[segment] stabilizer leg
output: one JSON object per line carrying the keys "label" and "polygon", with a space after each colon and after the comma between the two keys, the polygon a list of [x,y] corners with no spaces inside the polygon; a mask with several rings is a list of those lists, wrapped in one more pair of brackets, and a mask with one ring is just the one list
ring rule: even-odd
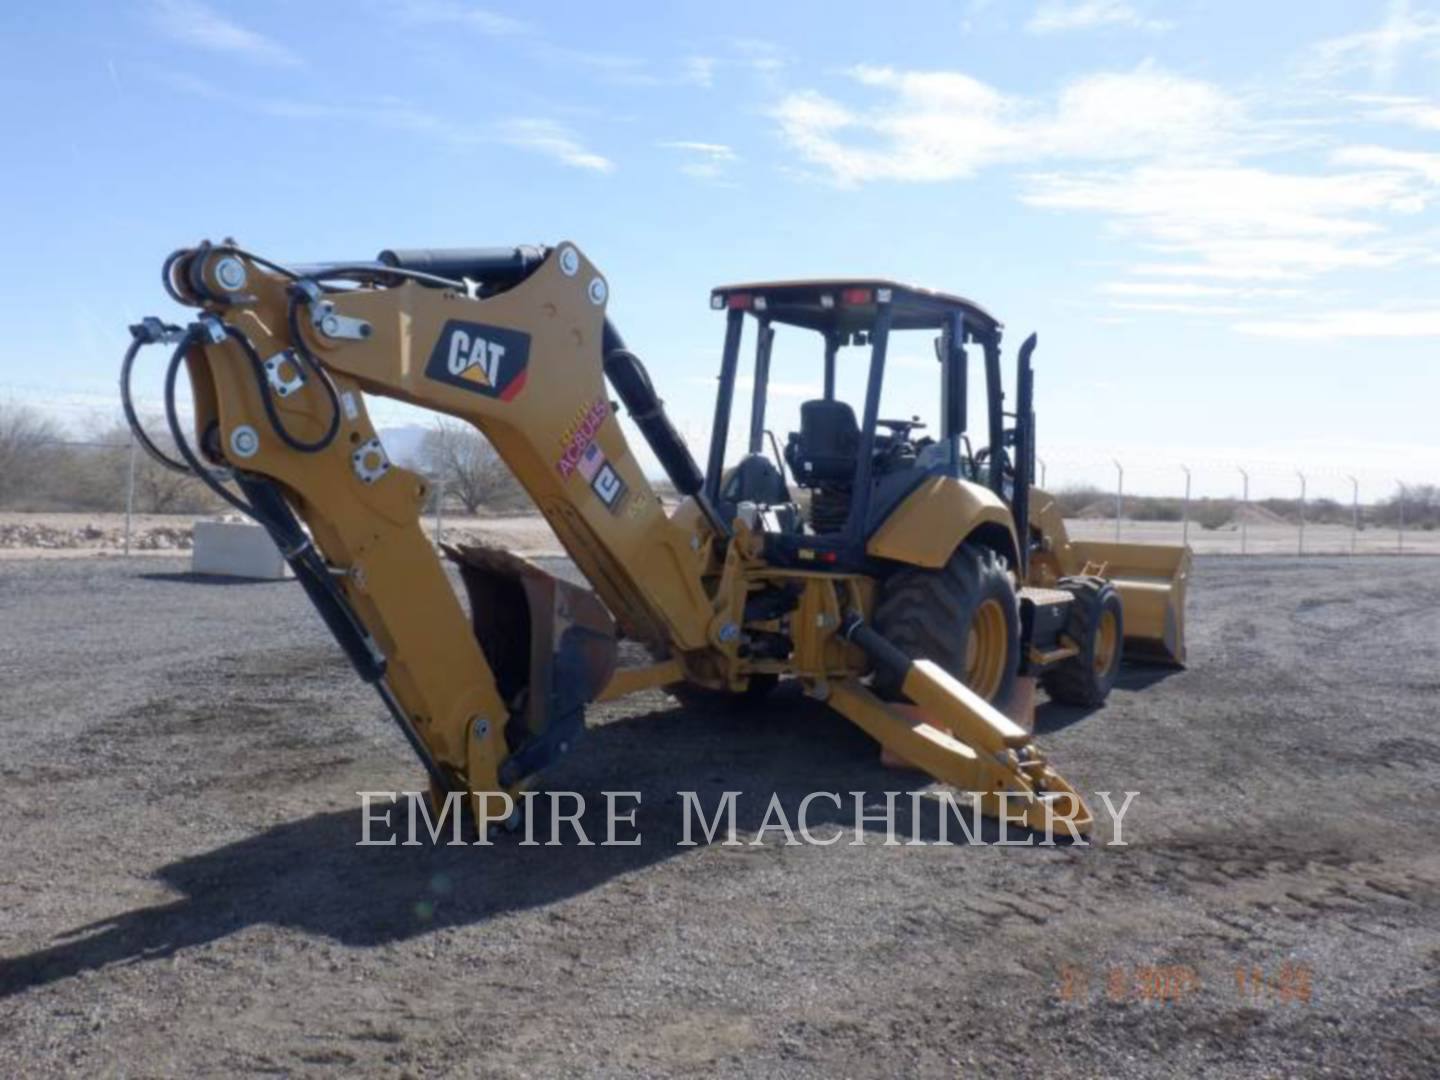
{"label": "stabilizer leg", "polygon": [[1052,831],[1057,823],[1067,820],[1081,836],[1090,833],[1094,818],[1077,792],[1049,765],[1028,733],[930,660],[912,661],[854,615],[843,625],[842,634],[866,652],[876,665],[904,675],[897,681],[914,708],[882,701],[855,678],[832,686],[828,703],[884,745],[939,781],[980,794],[983,812],[992,817],[1022,818],[1026,826],[1037,831]]}

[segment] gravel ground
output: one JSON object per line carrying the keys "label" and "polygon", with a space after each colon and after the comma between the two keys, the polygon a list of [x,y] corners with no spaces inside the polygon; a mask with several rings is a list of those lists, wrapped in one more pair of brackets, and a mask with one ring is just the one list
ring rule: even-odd
{"label": "gravel ground", "polygon": [[[679,791],[696,790],[712,808],[721,790],[739,789],[742,833],[756,829],[773,792],[793,817],[804,792],[909,790],[919,779],[879,768],[873,744],[846,723],[788,692],[744,713],[682,711],[658,691],[594,709],[587,742],[549,776],[552,789],[641,791],[640,847],[360,847],[359,790],[417,787],[417,771],[373,696],[351,676],[294,584],[197,581],[168,559],[13,561],[0,565],[0,790],[7,826],[0,844],[0,1073],[200,1076],[242,1073],[518,1076],[676,1074],[775,1076],[1003,1075],[1434,1076],[1440,1073],[1440,864],[1432,815],[1440,808],[1440,560],[1199,558],[1191,596],[1191,669],[1166,676],[1136,668],[1099,713],[1041,707],[1043,745],[1081,790],[1136,791],[1120,847],[882,846],[787,847],[775,831],[759,846],[679,848]],[[839,815],[820,802],[816,833],[838,835]]]}

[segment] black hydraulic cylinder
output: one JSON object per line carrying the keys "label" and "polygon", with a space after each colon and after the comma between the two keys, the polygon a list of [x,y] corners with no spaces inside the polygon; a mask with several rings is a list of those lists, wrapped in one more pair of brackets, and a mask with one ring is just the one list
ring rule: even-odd
{"label": "black hydraulic cylinder", "polygon": [[296,578],[362,680],[375,686],[397,725],[438,790],[449,790],[450,782],[385,683],[385,662],[333,579],[329,568],[302,530],[293,512],[272,482],[241,474],[235,479],[254,511],[256,520],[264,526],[295,573]]}
{"label": "black hydraulic cylinder", "polygon": [[860,647],[872,662],[878,675],[895,685],[902,685],[912,663],[911,658],[864,622],[859,616],[852,613],[846,616],[840,627],[841,637]]}
{"label": "black hydraulic cylinder", "polygon": [[436,249],[387,249],[378,253],[377,260],[385,265],[452,279],[468,278],[492,286],[506,286],[515,284],[527,277],[543,260],[546,253],[543,248],[532,246]]}
{"label": "black hydraulic cylinder", "polygon": [[604,325],[602,347],[604,354],[603,366],[607,378],[678,492],[694,499],[718,536],[729,536],[729,529],[704,490],[704,478],[681,436],[670,421],[641,361],[626,348],[622,337],[607,318]]}
{"label": "black hydraulic cylinder", "polygon": [[679,494],[693,496],[703,488],[704,478],[682,438],[669,419],[639,359],[627,349],[620,347],[607,351],[604,360],[605,374],[632,419],[638,427]]}

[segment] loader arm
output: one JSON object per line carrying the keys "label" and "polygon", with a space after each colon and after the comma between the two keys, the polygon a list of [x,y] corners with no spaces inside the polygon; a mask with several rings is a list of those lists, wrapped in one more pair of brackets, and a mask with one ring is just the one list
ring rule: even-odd
{"label": "loader arm", "polygon": [[[516,793],[579,739],[586,702],[684,679],[718,690],[742,690],[755,675],[786,674],[937,778],[982,793],[990,813],[1000,792],[1017,794],[1030,827],[1048,825],[1057,798],[1070,796],[1069,816],[1088,830],[1090,813],[1019,728],[932,664],[915,662],[900,681],[912,705],[880,701],[862,681],[869,671],[909,663],[863,622],[875,583],[864,574],[771,565],[763,538],[742,520],[722,522],[643,372],[606,320],[607,282],[573,244],[546,250],[385,253],[375,262],[287,269],[227,244],[182,250],[166,262],[165,283],[173,298],[202,310],[185,331],[150,320],[135,329],[136,341],[174,342],[166,393],[170,432],[190,469],[268,529],[358,672],[374,685],[427,770],[435,796],[465,792],[481,824],[505,819]],[[449,548],[468,589],[469,618],[419,521],[430,481],[388,460],[366,410],[365,394],[381,395],[466,421],[484,434],[546,519],[594,594],[505,552]],[[686,500],[668,516],[627,444],[607,392],[607,375]],[[660,658],[647,670],[615,673],[614,623]],[[182,430],[174,403],[176,374],[187,367],[195,405],[194,440]],[[127,398],[134,345],[121,371],[127,414],[149,450]]]}

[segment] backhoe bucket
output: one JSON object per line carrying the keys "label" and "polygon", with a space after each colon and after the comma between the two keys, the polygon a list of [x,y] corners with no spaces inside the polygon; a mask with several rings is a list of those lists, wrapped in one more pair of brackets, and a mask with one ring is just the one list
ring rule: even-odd
{"label": "backhoe bucket", "polygon": [[1121,596],[1123,611],[1125,658],[1181,666],[1185,663],[1184,610],[1192,557],[1188,546],[1084,541],[1071,541],[1072,547],[1086,563],[1084,573],[1096,575],[1112,581]]}
{"label": "backhoe bucket", "polygon": [[592,590],[557,578],[530,561],[497,548],[484,546],[446,547],[445,552],[459,567],[469,598],[474,632],[494,673],[500,694],[513,710],[507,740],[515,752],[502,769],[502,781],[512,772],[525,777],[571,746],[583,732],[584,707],[611,681],[616,668],[617,646],[614,619]]}

